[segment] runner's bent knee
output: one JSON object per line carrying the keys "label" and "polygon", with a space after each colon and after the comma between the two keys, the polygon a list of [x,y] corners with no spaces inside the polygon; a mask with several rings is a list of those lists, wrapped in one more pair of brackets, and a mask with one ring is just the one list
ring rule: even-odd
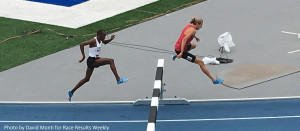
{"label": "runner's bent knee", "polygon": [[201,66],[205,65],[203,61],[199,58],[197,57],[195,61],[195,63]]}
{"label": "runner's bent knee", "polygon": [[191,49],[192,49],[196,48],[196,44],[191,44]]}
{"label": "runner's bent knee", "polygon": [[109,60],[112,65],[114,63],[114,59],[111,59]]}

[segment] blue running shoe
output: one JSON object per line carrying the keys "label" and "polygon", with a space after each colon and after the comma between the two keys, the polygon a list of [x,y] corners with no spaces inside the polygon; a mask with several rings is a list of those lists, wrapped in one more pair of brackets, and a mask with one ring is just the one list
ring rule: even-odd
{"label": "blue running shoe", "polygon": [[72,95],[73,95],[71,90],[68,90],[68,95],[69,97],[68,98],[71,103],[71,99]]}
{"label": "blue running shoe", "polygon": [[176,55],[172,55],[172,60],[175,61],[176,57]]}
{"label": "blue running shoe", "polygon": [[215,84],[219,84],[223,83],[224,79],[217,79],[212,83]]}
{"label": "blue running shoe", "polygon": [[128,80],[128,78],[120,78],[117,82],[117,84],[121,84],[127,82]]}

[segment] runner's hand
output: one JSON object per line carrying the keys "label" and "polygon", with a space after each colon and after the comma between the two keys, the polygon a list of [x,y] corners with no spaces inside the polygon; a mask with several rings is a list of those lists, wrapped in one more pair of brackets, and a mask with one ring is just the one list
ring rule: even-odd
{"label": "runner's hand", "polygon": [[112,41],[115,37],[115,35],[111,35],[111,39]]}
{"label": "runner's hand", "polygon": [[83,60],[84,62],[85,57],[82,57],[79,61],[80,64]]}
{"label": "runner's hand", "polygon": [[197,37],[195,37],[196,41],[199,42],[201,40]]}
{"label": "runner's hand", "polygon": [[181,53],[177,55],[178,60],[179,59],[182,58],[182,53]]}

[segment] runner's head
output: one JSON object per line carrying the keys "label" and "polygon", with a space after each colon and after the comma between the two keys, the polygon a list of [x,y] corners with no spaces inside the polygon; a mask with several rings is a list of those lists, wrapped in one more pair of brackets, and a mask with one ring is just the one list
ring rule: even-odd
{"label": "runner's head", "polygon": [[195,26],[196,30],[200,30],[198,29],[202,28],[203,20],[200,18],[192,18],[190,22],[190,24],[193,24]]}
{"label": "runner's head", "polygon": [[104,30],[100,29],[97,31],[97,38],[101,40],[102,41],[106,40],[105,39],[106,33]]}

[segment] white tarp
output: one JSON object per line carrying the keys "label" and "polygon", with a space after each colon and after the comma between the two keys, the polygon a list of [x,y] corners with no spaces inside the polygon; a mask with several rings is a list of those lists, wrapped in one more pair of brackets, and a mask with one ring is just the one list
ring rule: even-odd
{"label": "white tarp", "polygon": [[216,61],[216,57],[213,58],[205,57],[201,60],[205,63],[203,64],[210,64],[219,65],[220,63],[217,59]]}

